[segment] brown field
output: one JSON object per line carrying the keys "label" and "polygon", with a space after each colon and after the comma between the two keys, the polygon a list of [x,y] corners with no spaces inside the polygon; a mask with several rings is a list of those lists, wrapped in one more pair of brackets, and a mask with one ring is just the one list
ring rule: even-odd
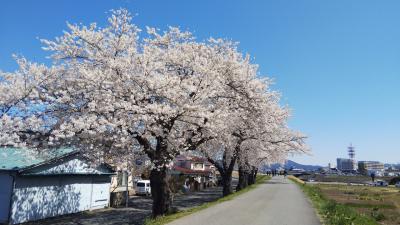
{"label": "brown field", "polygon": [[[299,177],[299,178],[303,180],[314,179],[315,181],[322,182],[332,182],[351,183],[366,184],[372,182],[371,177],[367,176],[363,176],[359,175],[355,176],[346,176],[332,175],[328,175],[315,174],[311,175],[306,175]],[[380,177],[376,179],[383,180],[384,180],[388,182],[392,179],[394,178],[392,177]]]}
{"label": "brown field", "polygon": [[359,212],[366,214],[375,218],[380,224],[395,225],[400,225],[400,188],[386,187],[355,186],[341,185],[320,184],[316,186],[319,186],[325,197],[326,197],[349,206],[355,209]]}

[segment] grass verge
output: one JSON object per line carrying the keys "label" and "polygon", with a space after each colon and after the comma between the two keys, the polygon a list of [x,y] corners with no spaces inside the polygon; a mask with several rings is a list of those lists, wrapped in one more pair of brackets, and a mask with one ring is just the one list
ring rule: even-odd
{"label": "grass verge", "polygon": [[231,200],[236,197],[251,190],[252,190],[269,179],[270,179],[270,177],[265,175],[258,175],[255,184],[251,185],[244,189],[227,196],[211,202],[205,203],[196,207],[187,210],[179,211],[178,212],[154,219],[146,219],[145,224],[146,225],[161,225],[166,224],[180,218],[191,214],[202,210],[220,203]]}
{"label": "grass verge", "polygon": [[376,220],[368,216],[361,214],[352,208],[344,204],[338,203],[336,201],[328,199],[323,195],[321,190],[318,186],[314,185],[308,185],[303,182],[297,178],[290,176],[289,178],[297,184],[306,194],[311,200],[314,206],[317,210],[322,219],[324,224],[329,225],[376,225],[380,224],[376,222]]}

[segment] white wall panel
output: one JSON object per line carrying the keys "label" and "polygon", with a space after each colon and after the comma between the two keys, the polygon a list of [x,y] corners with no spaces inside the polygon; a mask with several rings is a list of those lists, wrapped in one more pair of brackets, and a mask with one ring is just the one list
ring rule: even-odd
{"label": "white wall panel", "polygon": [[49,217],[57,215],[57,210],[58,206],[57,195],[59,191],[59,179],[56,177],[44,177],[36,178],[30,177],[28,178],[17,178],[16,182],[16,186],[14,190],[13,202],[12,209],[12,222],[17,223]]}
{"label": "white wall panel", "polygon": [[107,207],[109,202],[109,197],[110,177],[84,176],[33,176],[31,177],[21,177],[17,179],[16,186],[14,193],[12,212],[12,219],[13,223],[18,223],[50,217],[84,211],[89,209]]}
{"label": "white wall panel", "polygon": [[110,192],[109,193],[110,187],[110,183],[106,183],[99,181],[94,181],[93,183],[93,187],[91,207],[92,209],[101,208],[107,207],[109,202]]}

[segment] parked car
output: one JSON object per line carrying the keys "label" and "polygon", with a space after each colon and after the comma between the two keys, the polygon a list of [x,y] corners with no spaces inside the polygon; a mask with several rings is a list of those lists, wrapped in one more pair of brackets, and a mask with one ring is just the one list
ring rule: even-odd
{"label": "parked car", "polygon": [[399,188],[400,188],[400,181],[399,181],[394,185]]}
{"label": "parked car", "polygon": [[387,185],[389,184],[385,181],[379,180],[381,181],[376,181],[374,184],[374,186],[385,187],[389,186]]}
{"label": "parked car", "polygon": [[137,195],[151,195],[151,191],[150,180],[139,180],[139,182],[138,180],[136,184],[136,188],[135,190]]}

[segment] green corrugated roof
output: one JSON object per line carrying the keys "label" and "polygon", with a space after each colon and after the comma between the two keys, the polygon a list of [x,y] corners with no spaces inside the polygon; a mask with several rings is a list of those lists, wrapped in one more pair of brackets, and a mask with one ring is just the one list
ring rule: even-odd
{"label": "green corrugated roof", "polygon": [[47,151],[42,151],[40,152],[36,150],[24,148],[0,148],[0,170],[17,170],[21,169],[38,164],[63,155],[71,152],[74,150],[71,148],[63,148]]}

